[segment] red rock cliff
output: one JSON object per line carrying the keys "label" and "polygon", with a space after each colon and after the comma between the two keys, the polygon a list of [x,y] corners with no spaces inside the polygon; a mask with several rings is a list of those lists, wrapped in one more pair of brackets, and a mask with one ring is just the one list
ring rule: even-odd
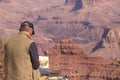
{"label": "red rock cliff", "polygon": [[103,80],[101,79],[110,80],[119,80],[120,78],[120,68],[115,65],[111,64],[111,61],[109,61],[105,59],[98,57],[90,57],[87,55],[85,55],[80,45],[78,44],[73,43],[73,41],[71,40],[64,40],[54,46],[50,49],[46,51],[46,53],[49,57],[50,68],[51,69],[61,70],[61,75],[65,75],[68,76],[69,80],[89,80],[87,79],[92,80]]}

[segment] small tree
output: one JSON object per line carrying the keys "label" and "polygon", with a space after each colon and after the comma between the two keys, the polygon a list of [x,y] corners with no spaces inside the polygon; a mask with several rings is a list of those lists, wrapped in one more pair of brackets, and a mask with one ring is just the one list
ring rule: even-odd
{"label": "small tree", "polygon": [[116,57],[115,56],[114,63],[115,65],[119,67],[120,67],[120,62],[118,58]]}

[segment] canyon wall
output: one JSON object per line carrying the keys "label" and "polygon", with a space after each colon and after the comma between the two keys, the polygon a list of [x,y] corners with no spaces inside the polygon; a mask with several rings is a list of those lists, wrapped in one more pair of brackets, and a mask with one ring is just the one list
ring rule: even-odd
{"label": "canyon wall", "polygon": [[84,52],[81,45],[79,45],[72,42],[74,41],[67,39],[69,40],[64,40],[54,46],[50,49],[46,51],[46,55],[49,56],[49,68],[53,70],[59,70],[61,71],[61,75],[67,76],[69,79],[70,80],[103,80],[101,79],[108,80],[119,80],[120,78],[120,69],[118,65],[114,64],[113,65],[113,61],[110,61],[106,59],[99,57],[91,57],[88,55],[84,54]]}

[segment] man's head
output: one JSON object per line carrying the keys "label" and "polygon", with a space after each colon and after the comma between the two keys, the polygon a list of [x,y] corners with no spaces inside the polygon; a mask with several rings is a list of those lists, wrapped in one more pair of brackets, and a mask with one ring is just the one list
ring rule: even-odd
{"label": "man's head", "polygon": [[22,21],[19,31],[25,31],[29,33],[30,35],[34,35],[35,34],[34,30],[34,26],[31,22],[27,21],[24,21],[23,23]]}

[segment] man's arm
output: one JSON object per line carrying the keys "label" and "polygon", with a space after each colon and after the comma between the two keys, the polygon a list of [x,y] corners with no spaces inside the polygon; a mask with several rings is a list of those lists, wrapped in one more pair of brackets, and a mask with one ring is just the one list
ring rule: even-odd
{"label": "man's arm", "polygon": [[35,42],[33,42],[30,44],[29,51],[30,55],[33,69],[38,69],[40,64],[39,61],[38,51],[36,46]]}

